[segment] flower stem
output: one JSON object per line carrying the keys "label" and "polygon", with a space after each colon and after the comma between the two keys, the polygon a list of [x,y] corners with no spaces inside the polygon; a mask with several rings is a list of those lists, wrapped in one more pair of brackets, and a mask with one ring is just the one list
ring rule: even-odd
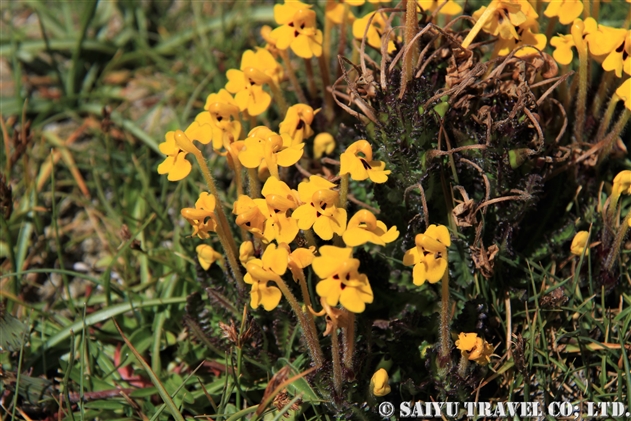
{"label": "flower stem", "polygon": [[404,56],[402,81],[401,82],[401,90],[404,90],[408,83],[412,79],[413,69],[413,63],[415,63],[418,57],[418,49],[411,44],[414,37],[418,31],[417,12],[417,5],[416,0],[406,0],[405,26],[404,39],[405,46],[408,50]]}
{"label": "flower stem", "polygon": [[599,153],[599,162],[602,162],[609,154],[614,144],[624,129],[627,123],[631,117],[631,110],[625,108],[618,120],[615,124],[612,130],[606,136],[603,140],[604,146]]}
{"label": "flower stem", "polygon": [[223,208],[223,203],[220,197],[212,176],[204,158],[198,149],[194,154],[199,165],[202,171],[203,176],[210,191],[216,200],[215,212],[218,218],[219,222],[218,226],[219,230],[217,232],[221,243],[227,255],[230,266],[239,286],[244,286],[243,276],[236,258],[238,252],[234,238],[230,233],[228,221]]}
{"label": "flower stem", "polygon": [[602,104],[605,98],[608,94],[611,82],[615,73],[612,71],[604,73],[606,74],[602,77],[597,91],[592,102],[590,113],[592,114],[594,118],[599,118]]}
{"label": "flower stem", "polygon": [[583,13],[583,19],[585,19],[591,16],[591,13],[590,0],[583,0],[583,6],[584,4]]}
{"label": "flower stem", "polygon": [[[308,311],[304,312],[306,321],[311,333],[308,335],[314,338],[314,347],[316,355],[323,361],[324,359],[321,347],[319,342],[317,339],[317,331],[313,315],[310,311],[306,310]],[[307,309],[311,308],[312,306],[308,289],[303,269],[299,269],[296,273],[301,289],[304,304]]]}
{"label": "flower stem", "polygon": [[345,209],[347,201],[349,185],[349,182],[350,174],[348,173],[341,175],[340,187],[339,202],[339,207]]}
{"label": "flower stem", "polygon": [[345,309],[342,310],[348,315],[348,324],[344,326],[342,330],[344,341],[344,355],[343,359],[344,365],[347,369],[352,370],[353,362],[355,339],[355,314]]}
{"label": "flower stem", "polygon": [[[348,30],[348,24],[349,4],[344,1],[343,8],[343,13],[341,25],[339,27],[340,32],[338,44],[338,56],[345,56],[346,41]],[[339,66],[336,73],[338,78],[342,75],[342,70]],[[330,61],[326,62],[328,68]]]}
{"label": "flower stem", "polygon": [[330,123],[334,118],[334,104],[332,94],[327,88],[331,86],[329,70],[328,66],[328,62],[324,58],[323,53],[318,59],[320,70],[321,75],[323,83],[323,92],[325,101],[324,114],[326,118]]}
{"label": "flower stem", "polygon": [[285,100],[283,93],[277,84],[272,80],[269,84],[273,97],[277,104],[279,108],[281,115],[285,115],[287,111],[288,107],[287,103]]}
{"label": "flower stem", "polygon": [[[578,86],[578,95],[576,107],[574,130],[574,136],[577,142],[582,141],[585,122],[587,89],[588,87],[588,64],[589,60],[587,43],[583,41],[582,36],[578,37],[574,37],[579,57]],[[581,39],[578,43],[576,42],[577,38]]]}
{"label": "flower stem", "polygon": [[333,320],[334,325],[331,334],[331,349],[333,365],[333,375],[334,389],[337,396],[340,396],[342,391],[342,374],[340,356],[339,348],[337,326]]}
{"label": "flower stem", "polygon": [[248,177],[249,195],[252,199],[259,198],[261,194],[260,187],[260,182],[258,178],[258,173],[256,168],[248,168]]}
{"label": "flower stem", "polygon": [[439,365],[444,366],[448,362],[451,349],[449,314],[450,316],[449,305],[449,278],[448,269],[446,269],[441,282],[442,283],[441,308],[439,333],[440,339],[440,352]]}
{"label": "flower stem", "polygon": [[594,140],[597,142],[601,141],[605,135],[606,130],[608,129],[612,118],[616,108],[617,104],[620,99],[615,93],[610,100],[604,115],[603,115]]}
{"label": "flower stem", "polygon": [[300,305],[295,297],[281,277],[279,276],[274,280],[289,303],[293,310],[305,335],[305,339],[312,359],[315,365],[318,367],[322,366],[324,359],[315,331],[310,329],[305,316]]}
{"label": "flower stem", "polygon": [[[325,12],[325,22],[323,36],[323,56],[326,63],[330,63],[331,53],[331,36],[333,24],[331,20],[327,18]],[[334,0],[327,0],[327,2],[332,1],[336,1]]]}
{"label": "flower stem", "polygon": [[300,84],[297,78],[292,65],[289,55],[288,50],[279,50],[280,55],[282,58],[289,78],[293,88],[300,103],[307,104],[307,100]]}
{"label": "flower stem", "polygon": [[605,267],[610,271],[615,261],[615,258],[618,254],[620,248],[624,239],[629,228],[629,224],[631,220],[631,210],[625,218],[621,224],[619,228],[612,247],[607,258],[605,263]]}
{"label": "flower stem", "polygon": [[594,0],[593,5],[591,16],[595,19],[598,20],[600,8],[600,0]]}
{"label": "flower stem", "polygon": [[[311,59],[304,59],[306,71],[308,84],[309,92],[311,99],[317,98],[317,91]],[[326,89],[326,87],[323,88]]]}
{"label": "flower stem", "polygon": [[461,355],[460,364],[459,362],[458,370],[458,374],[462,379],[466,378],[466,375],[469,364],[469,361],[466,355]]}

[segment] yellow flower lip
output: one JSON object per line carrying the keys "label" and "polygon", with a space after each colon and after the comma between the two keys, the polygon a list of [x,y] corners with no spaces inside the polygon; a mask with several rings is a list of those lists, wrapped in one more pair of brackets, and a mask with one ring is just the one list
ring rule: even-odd
{"label": "yellow flower lip", "polygon": [[216,114],[214,115],[219,116],[223,119],[230,115],[237,116],[239,111],[238,107],[234,105],[218,102],[208,104],[206,109],[210,112]]}
{"label": "yellow flower lip", "polygon": [[415,239],[415,242],[418,247],[421,247],[427,251],[434,253],[446,253],[446,246],[440,242],[436,240],[425,234],[418,234]]}
{"label": "yellow flower lip", "polygon": [[286,211],[294,208],[298,205],[293,201],[282,195],[276,194],[270,194],[265,197],[267,202],[273,209],[281,211]]}
{"label": "yellow flower lip", "polygon": [[[294,27],[294,30],[304,32],[309,29],[315,29],[316,21],[316,14],[313,10],[309,9],[300,9],[294,14],[293,21],[288,24],[289,26]],[[314,33],[309,33],[309,35],[313,35]]]}
{"label": "yellow flower lip", "polygon": [[184,151],[190,153],[196,154],[200,152],[199,150],[186,135],[182,130],[176,130],[174,134],[175,141],[178,147]]}
{"label": "yellow flower lip", "polygon": [[248,262],[246,265],[246,269],[249,274],[258,281],[271,281],[277,279],[279,276],[271,271],[265,269],[261,266],[255,262]]}
{"label": "yellow flower lip", "polygon": [[374,214],[366,209],[362,209],[353,216],[349,222],[347,229],[358,227],[371,231],[375,230],[377,227],[377,220]]}
{"label": "yellow flower lip", "polygon": [[338,193],[334,191],[322,189],[315,192],[312,197],[312,202],[313,206],[319,214],[327,216],[331,216],[335,210],[335,205],[339,197]]}
{"label": "yellow flower lip", "polygon": [[271,78],[260,70],[253,67],[247,67],[242,70],[245,76],[251,84],[263,85],[271,82]]}
{"label": "yellow flower lip", "polygon": [[185,218],[191,220],[203,221],[206,217],[208,217],[210,213],[207,211],[202,210],[198,209],[189,208],[185,208],[181,210],[181,215]]}

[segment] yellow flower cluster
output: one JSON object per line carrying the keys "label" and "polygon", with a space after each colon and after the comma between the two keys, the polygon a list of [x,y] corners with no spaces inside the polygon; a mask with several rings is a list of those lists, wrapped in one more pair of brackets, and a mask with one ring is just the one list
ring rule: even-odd
{"label": "yellow flower cluster", "polygon": [[[332,90],[327,82],[325,34],[317,26],[316,13],[309,4],[289,0],[273,7],[277,28],[262,27],[261,34],[267,45],[243,52],[239,68],[227,70],[225,88],[207,96],[204,108],[185,130],[169,131],[158,148],[166,157],[157,170],[171,181],[183,180],[192,170],[189,154],[196,158],[209,190],[200,193],[194,207],[181,208],[181,214],[192,227],[191,235],[207,242],[196,246],[197,260],[205,270],[217,262],[242,285],[250,286],[250,307],[272,311],[285,298],[296,314],[307,336],[315,333],[314,314],[304,272],[308,267],[319,279],[314,289],[327,315],[361,313],[375,299],[368,276],[360,271],[360,260],[353,257],[354,248],[366,245],[373,248],[394,242],[400,235],[396,226],[389,227],[367,208],[350,215],[347,211],[347,200],[356,200],[349,193],[350,180],[357,182],[386,183],[391,172],[383,161],[376,159],[371,143],[364,139],[355,140],[342,151],[335,142],[334,133],[316,133],[333,110],[326,98]],[[552,38],[550,44],[555,48],[554,57],[561,65],[568,65],[573,59],[573,47],[585,52],[618,78],[631,74],[631,31],[603,26],[593,18],[579,19],[584,7],[580,0],[543,0],[548,4],[543,15],[558,18],[562,24],[571,24],[570,34]],[[492,0],[473,14],[475,24],[461,45],[468,49],[481,30],[496,37],[492,57],[513,54],[518,57],[537,54],[546,47],[547,37],[539,32],[538,13],[527,0]],[[416,286],[443,281],[443,309],[449,308],[448,255],[451,244],[450,232],[445,226],[432,224],[422,233],[416,234],[414,247],[404,252],[403,265],[412,267],[412,281]],[[354,38],[366,41],[369,46],[390,53],[402,50],[391,17],[378,7],[389,0],[367,0],[376,6],[364,16],[356,17],[350,8],[363,4],[364,0],[327,0],[325,14],[326,25],[351,25]],[[323,109],[311,107],[318,103],[316,83],[310,83],[310,99],[306,99],[296,78],[290,53],[304,61],[307,72],[313,74],[310,59],[317,57],[321,66]],[[474,333],[461,333],[456,345],[466,359],[484,365],[489,363],[493,347]],[[234,191],[218,192],[203,155],[212,151],[223,158],[233,174]],[[419,13],[450,19],[463,11],[455,0],[417,0]],[[619,195],[631,193],[631,172],[623,171],[614,179],[610,209],[615,209]],[[382,368],[372,377],[374,396],[383,396],[390,392],[387,373]],[[571,252],[577,255],[588,254],[588,233],[581,230],[572,241]],[[631,111],[631,79],[627,79],[615,92]],[[448,322],[442,323],[442,351],[448,355],[452,348],[448,333]],[[299,303],[285,283],[291,278],[300,285],[303,304]],[[288,107],[286,98],[288,80],[299,102]],[[339,174],[321,166],[320,161],[339,164]],[[214,233],[221,244],[223,254],[216,251],[211,244]],[[274,113],[284,120],[271,128],[268,120]],[[336,322],[328,326],[326,334],[348,325]],[[339,156],[339,161],[321,159],[324,155]],[[232,231],[240,232],[240,241],[236,241]]]}
{"label": "yellow flower cluster", "polygon": [[[262,29],[267,47],[244,51],[239,69],[229,69],[226,74],[228,81],[225,88],[208,96],[203,110],[186,129],[169,132],[159,149],[167,156],[157,170],[173,181],[184,179],[193,168],[186,155],[193,154],[199,162],[210,191],[201,193],[194,208],[184,208],[180,212],[193,228],[192,235],[206,241],[216,232],[224,249],[233,275],[239,278],[242,265],[245,270],[244,283],[250,285],[251,306],[271,310],[278,305],[283,294],[283,277],[289,268],[295,281],[303,279],[302,270],[313,264],[313,270],[321,279],[315,290],[331,307],[340,304],[350,312],[360,312],[374,299],[367,275],[359,273],[359,260],[352,257],[353,249],[367,243],[383,246],[396,240],[400,234],[396,227],[388,227],[369,210],[360,210],[348,220],[345,202],[349,179],[385,183],[390,173],[384,162],[374,159],[372,147],[366,140],[359,140],[350,145],[339,157],[341,187],[329,178],[315,174],[305,178],[294,190],[285,181],[284,169],[298,165],[301,159],[306,159],[305,142],[314,136],[312,125],[319,111],[304,103],[285,107],[281,87],[292,70],[276,61],[279,54],[285,61],[288,48],[299,57],[307,59],[322,55],[322,33],[316,26],[315,13],[309,5],[294,0],[274,7],[274,15],[279,27]],[[237,247],[211,174],[205,166],[201,145],[208,145],[216,153],[226,158],[227,165],[234,173],[236,196],[230,207],[234,222],[241,232],[241,245]],[[316,159],[334,153],[336,145],[333,135],[323,132],[314,137],[312,157]],[[276,131],[265,125],[255,126],[253,122],[275,104],[285,117]],[[223,257],[208,243],[197,247],[198,261],[206,269],[216,261],[223,262]],[[319,249],[291,246],[307,240],[315,245],[314,234],[324,241],[334,241],[337,246],[323,245]],[[249,133],[243,134],[244,121],[249,122]]]}

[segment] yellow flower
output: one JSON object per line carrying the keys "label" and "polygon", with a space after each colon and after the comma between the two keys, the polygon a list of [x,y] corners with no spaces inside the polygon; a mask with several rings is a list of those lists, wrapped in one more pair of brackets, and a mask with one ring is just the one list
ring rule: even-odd
{"label": "yellow flower", "polygon": [[316,28],[316,13],[310,9],[311,6],[295,1],[289,1],[282,5],[278,4],[274,6],[274,16],[277,23],[282,25],[272,31],[271,37],[276,40],[276,46],[278,49],[285,50],[290,47],[294,53],[300,57],[309,59],[314,56],[318,57],[322,55],[322,48],[323,36],[322,31]]}
{"label": "yellow flower", "polygon": [[175,140],[174,131],[168,131],[165,136],[166,141],[158,145],[160,150],[160,151],[167,156],[163,162],[158,167],[158,173],[162,175],[164,174],[168,174],[168,181],[178,181],[183,179],[190,173],[192,166],[190,162],[185,157],[187,153],[183,151],[176,145]]}
{"label": "yellow flower", "polygon": [[[383,183],[387,181],[387,175],[392,172],[389,170],[385,170],[385,162],[373,160],[372,147],[366,140],[358,140],[349,146],[344,153],[341,154],[341,159],[340,176],[349,173],[353,180],[360,181],[370,178],[370,180],[376,183]],[[363,153],[363,157],[359,155]]]}
{"label": "yellow flower", "polygon": [[372,392],[375,396],[380,397],[384,396],[390,393],[391,389],[388,383],[389,381],[389,377],[387,371],[383,368],[379,368],[373,375],[371,379],[371,386]]}
{"label": "yellow flower", "polygon": [[444,15],[453,16],[461,13],[463,9],[460,5],[453,0],[417,0],[417,4],[421,7],[423,11],[427,11],[434,12],[440,6],[446,3],[440,10],[439,14]]}
{"label": "yellow flower", "polygon": [[572,47],[574,47],[574,43],[573,38],[571,34],[564,35],[560,33],[558,36],[552,37],[550,41],[550,45],[555,48],[553,53],[553,57],[558,63],[563,65],[567,65],[571,63],[573,58],[573,54]]}
{"label": "yellow flower", "polygon": [[312,264],[315,257],[314,254],[315,248],[316,247],[312,246],[308,249],[304,248],[298,248],[292,252],[287,244],[288,243],[280,243],[278,246],[284,248],[290,253],[288,259],[288,267],[292,274],[293,280],[298,281],[302,276],[304,280],[304,275],[302,274],[302,270]]}
{"label": "yellow flower", "polygon": [[[325,17],[335,24],[339,25],[343,23],[344,17],[344,12],[345,8],[344,3],[352,5],[352,1],[346,1],[346,2],[342,0],[338,1],[334,0],[327,0],[325,8]],[[355,17],[353,13],[349,9],[347,16],[347,22],[349,23],[354,21]]]}
{"label": "yellow flower", "polygon": [[334,150],[336,145],[335,140],[331,134],[325,132],[317,135],[314,140],[313,151],[315,159],[320,159],[325,152],[327,155],[331,154]]}
{"label": "yellow flower", "polygon": [[462,43],[462,48],[467,48],[471,43],[480,30],[507,40],[514,39],[519,39],[516,28],[525,23],[528,17],[532,18],[536,20],[539,16],[528,1],[518,0],[492,0],[488,6],[483,6],[472,15],[476,23]]}
{"label": "yellow flower", "polygon": [[388,230],[386,226],[382,221],[378,221],[373,213],[365,209],[359,211],[350,219],[346,230],[343,235],[343,239],[346,245],[352,247],[358,246],[369,242],[383,246],[387,243],[392,242],[398,238],[399,233],[395,225]]}
{"label": "yellow flower", "polygon": [[288,253],[286,249],[282,248],[277,249],[274,244],[270,244],[263,254],[261,259],[253,259],[246,264],[247,273],[244,277],[244,281],[248,284],[252,285],[251,292],[251,299],[250,303],[252,308],[257,308],[262,304],[265,310],[270,311],[277,307],[282,296],[281,290],[274,286],[268,286],[268,282],[273,281],[277,282],[281,281],[280,277],[286,272],[288,261]]}
{"label": "yellow flower", "polygon": [[613,181],[612,195],[631,194],[631,170],[623,170],[617,174]]}
{"label": "yellow flower", "polygon": [[487,365],[490,361],[490,357],[494,351],[493,346],[481,338],[477,337],[477,333],[463,333],[465,332],[459,334],[459,338],[456,342],[456,347],[461,350],[461,354],[470,360],[482,365]]}
{"label": "yellow flower", "polygon": [[228,92],[236,94],[234,100],[241,111],[247,110],[249,115],[254,116],[261,114],[268,108],[271,102],[271,96],[263,90],[263,85],[271,83],[277,84],[282,76],[282,69],[269,52],[264,49],[259,49],[256,53],[250,50],[243,53],[240,70],[230,69],[226,72],[228,82],[225,87]]}
{"label": "yellow flower", "polygon": [[265,236],[268,241],[276,240],[279,243],[291,243],[295,238],[299,230],[297,221],[286,214],[289,210],[297,208],[299,204],[298,192],[289,188],[286,184],[275,177],[271,176],[267,180],[262,190],[262,194],[265,198],[267,208],[265,231]]}
{"label": "yellow flower", "polygon": [[255,258],[255,252],[253,243],[250,241],[244,241],[239,248],[239,259],[242,265],[245,267],[247,263]]}
{"label": "yellow flower", "polygon": [[[357,39],[361,40],[366,34],[366,42],[372,47],[380,50],[382,42],[381,39],[381,35],[385,33],[389,29],[385,20],[381,13],[371,12],[365,16],[353,22],[353,36]],[[389,40],[388,39],[387,52],[389,53],[393,52],[396,48],[393,40],[395,39],[392,33]]]}
{"label": "yellow flower", "polygon": [[[572,47],[576,46],[574,39],[574,35],[570,34],[564,35],[559,33],[559,36],[552,37],[550,41],[551,46],[555,47],[555,51],[552,53],[554,58],[559,64],[566,65],[570,64],[573,58],[573,54]],[[579,31],[576,34],[582,38],[591,33],[596,31],[598,27],[597,22],[591,17],[585,20],[584,22],[579,19],[574,20],[573,29],[576,24],[575,31]]]}
{"label": "yellow flower", "polygon": [[222,255],[214,250],[211,246],[205,244],[201,244],[196,247],[196,250],[199,263],[204,270],[208,270],[211,265],[216,261],[221,261]]}
{"label": "yellow flower", "polygon": [[475,333],[465,333],[463,332],[459,334],[459,338],[455,344],[458,349],[466,352],[470,351],[474,348],[476,344],[477,334]]}
{"label": "yellow flower", "polygon": [[257,48],[256,52],[251,50],[247,50],[242,54],[241,70],[245,70],[249,68],[254,68],[261,71],[266,75],[270,77],[273,82],[278,85],[282,80],[284,76],[284,72],[283,68],[276,60],[272,54],[268,50],[261,48]]}
{"label": "yellow flower", "polygon": [[205,239],[209,238],[209,232],[215,232],[217,228],[216,217],[214,212],[216,204],[216,201],[214,196],[206,192],[201,192],[195,204],[195,208],[185,208],[181,210],[181,214],[193,227],[193,232],[191,236],[197,235],[200,239]]}
{"label": "yellow flower", "polygon": [[262,189],[262,194],[265,198],[269,206],[273,209],[275,213],[283,212],[287,212],[288,210],[297,208],[300,204],[300,198],[297,191],[289,188],[289,186],[275,177],[269,177]]}
{"label": "yellow flower", "polygon": [[252,199],[248,196],[244,195],[240,195],[237,201],[234,202],[232,214],[237,215],[235,221],[238,226],[253,234],[255,237],[263,239],[265,229],[267,209],[267,204],[264,199]]}
{"label": "yellow flower", "polygon": [[622,77],[622,71],[631,76],[631,30],[613,28],[602,25],[598,25],[598,30],[588,34],[585,38],[589,45],[590,53],[596,56],[605,56],[602,66],[605,71],[614,71],[617,77]]}
{"label": "yellow flower", "polygon": [[217,93],[213,93],[208,96],[206,102],[204,109],[208,111],[212,128],[212,135],[213,149],[219,151],[226,143],[230,144],[238,139],[240,135],[242,127],[239,118],[239,107],[230,93],[223,88]]}
{"label": "yellow flower", "polygon": [[300,200],[304,203],[293,212],[292,218],[297,219],[299,228],[303,230],[309,229],[312,227],[316,234],[324,240],[330,240],[335,233],[341,236],[345,231],[347,219],[347,214],[345,209],[338,209],[336,205],[339,199],[339,194],[331,189],[336,186],[320,176],[312,175],[307,183],[304,181],[299,184],[298,189]]}
{"label": "yellow flower", "polygon": [[424,234],[418,234],[415,238],[415,242],[416,246],[405,253],[403,261],[404,265],[409,266],[414,265],[413,274],[413,284],[420,286],[427,280],[431,283],[435,283],[441,280],[445,274],[448,268],[447,255],[447,249],[451,244],[449,233],[445,226],[433,224],[429,226]]}
{"label": "yellow flower", "polygon": [[621,85],[617,89],[615,92],[624,102],[626,108],[631,111],[631,78],[629,78]]}
{"label": "yellow flower", "polygon": [[585,251],[585,256],[589,255],[588,241],[589,233],[586,231],[578,231],[572,241],[570,249],[572,254],[579,256],[583,255],[583,251]]}
{"label": "yellow flower", "polygon": [[328,305],[335,306],[339,302],[348,310],[355,313],[362,313],[365,309],[365,304],[373,302],[373,293],[366,275],[358,273],[359,260],[352,258],[352,248],[342,248],[326,245],[319,248],[320,256],[315,258],[312,265],[314,272],[322,279],[316,286],[316,293],[325,299]]}
{"label": "yellow flower", "polygon": [[264,162],[269,170],[271,175],[278,178],[278,166],[289,167],[299,161],[302,156],[304,143],[292,144],[292,138],[287,134],[278,135],[265,126],[258,126],[251,130],[244,142],[245,147],[239,154],[239,159],[242,165],[247,168],[258,168]]}
{"label": "yellow flower", "polygon": [[290,107],[287,111],[285,118],[279,125],[279,134],[288,134],[291,138],[294,145],[299,143],[313,135],[313,130],[311,129],[311,125],[318,110],[314,111],[313,108],[308,105],[302,104],[297,104]]}
{"label": "yellow flower", "polygon": [[549,4],[544,13],[547,18],[558,17],[561,24],[566,25],[571,23],[580,16],[583,10],[583,4],[581,0],[542,0]]}
{"label": "yellow flower", "polygon": [[271,103],[271,96],[262,89],[262,84],[253,79],[248,78],[248,75],[242,71],[234,69],[229,69],[226,74],[228,81],[226,85],[226,90],[235,94],[235,99],[241,111],[247,111],[250,116],[255,116],[265,112]]}
{"label": "yellow flower", "polygon": [[[538,27],[537,21],[534,19],[529,17],[517,30],[517,34],[518,38],[508,39],[499,38],[495,46],[495,52],[500,56],[504,56],[520,47],[524,47],[515,52],[515,57],[522,57],[534,54],[539,54],[538,50],[542,51],[545,47],[547,43],[547,37],[543,34],[531,32],[534,30],[537,31]],[[538,49],[527,47],[528,46],[533,46]]]}

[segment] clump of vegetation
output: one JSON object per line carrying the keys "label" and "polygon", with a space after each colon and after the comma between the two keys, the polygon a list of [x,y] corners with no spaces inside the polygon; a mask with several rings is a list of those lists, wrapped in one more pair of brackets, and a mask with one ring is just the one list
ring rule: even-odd
{"label": "clump of vegetation", "polygon": [[[618,16],[628,5],[591,3],[494,0],[478,7],[455,0],[390,2],[332,1],[314,5],[294,1],[254,7],[250,15],[228,12],[219,4],[192,4],[193,30],[172,27],[183,10],[162,5],[138,6],[89,3],[70,49],[57,37],[66,34],[58,18],[40,3],[19,12],[37,18],[42,45],[29,44],[26,21],[14,28],[9,50],[16,96],[2,120],[5,176],[0,178],[4,300],[0,304],[2,409],[26,419],[70,418],[259,419],[264,417],[378,419],[379,402],[473,401],[619,401],[631,408],[629,350],[631,290],[628,232],[631,225],[631,167],[624,135],[631,113],[631,30],[631,13],[615,25],[604,16]],[[63,6],[67,28],[72,11]]]}

